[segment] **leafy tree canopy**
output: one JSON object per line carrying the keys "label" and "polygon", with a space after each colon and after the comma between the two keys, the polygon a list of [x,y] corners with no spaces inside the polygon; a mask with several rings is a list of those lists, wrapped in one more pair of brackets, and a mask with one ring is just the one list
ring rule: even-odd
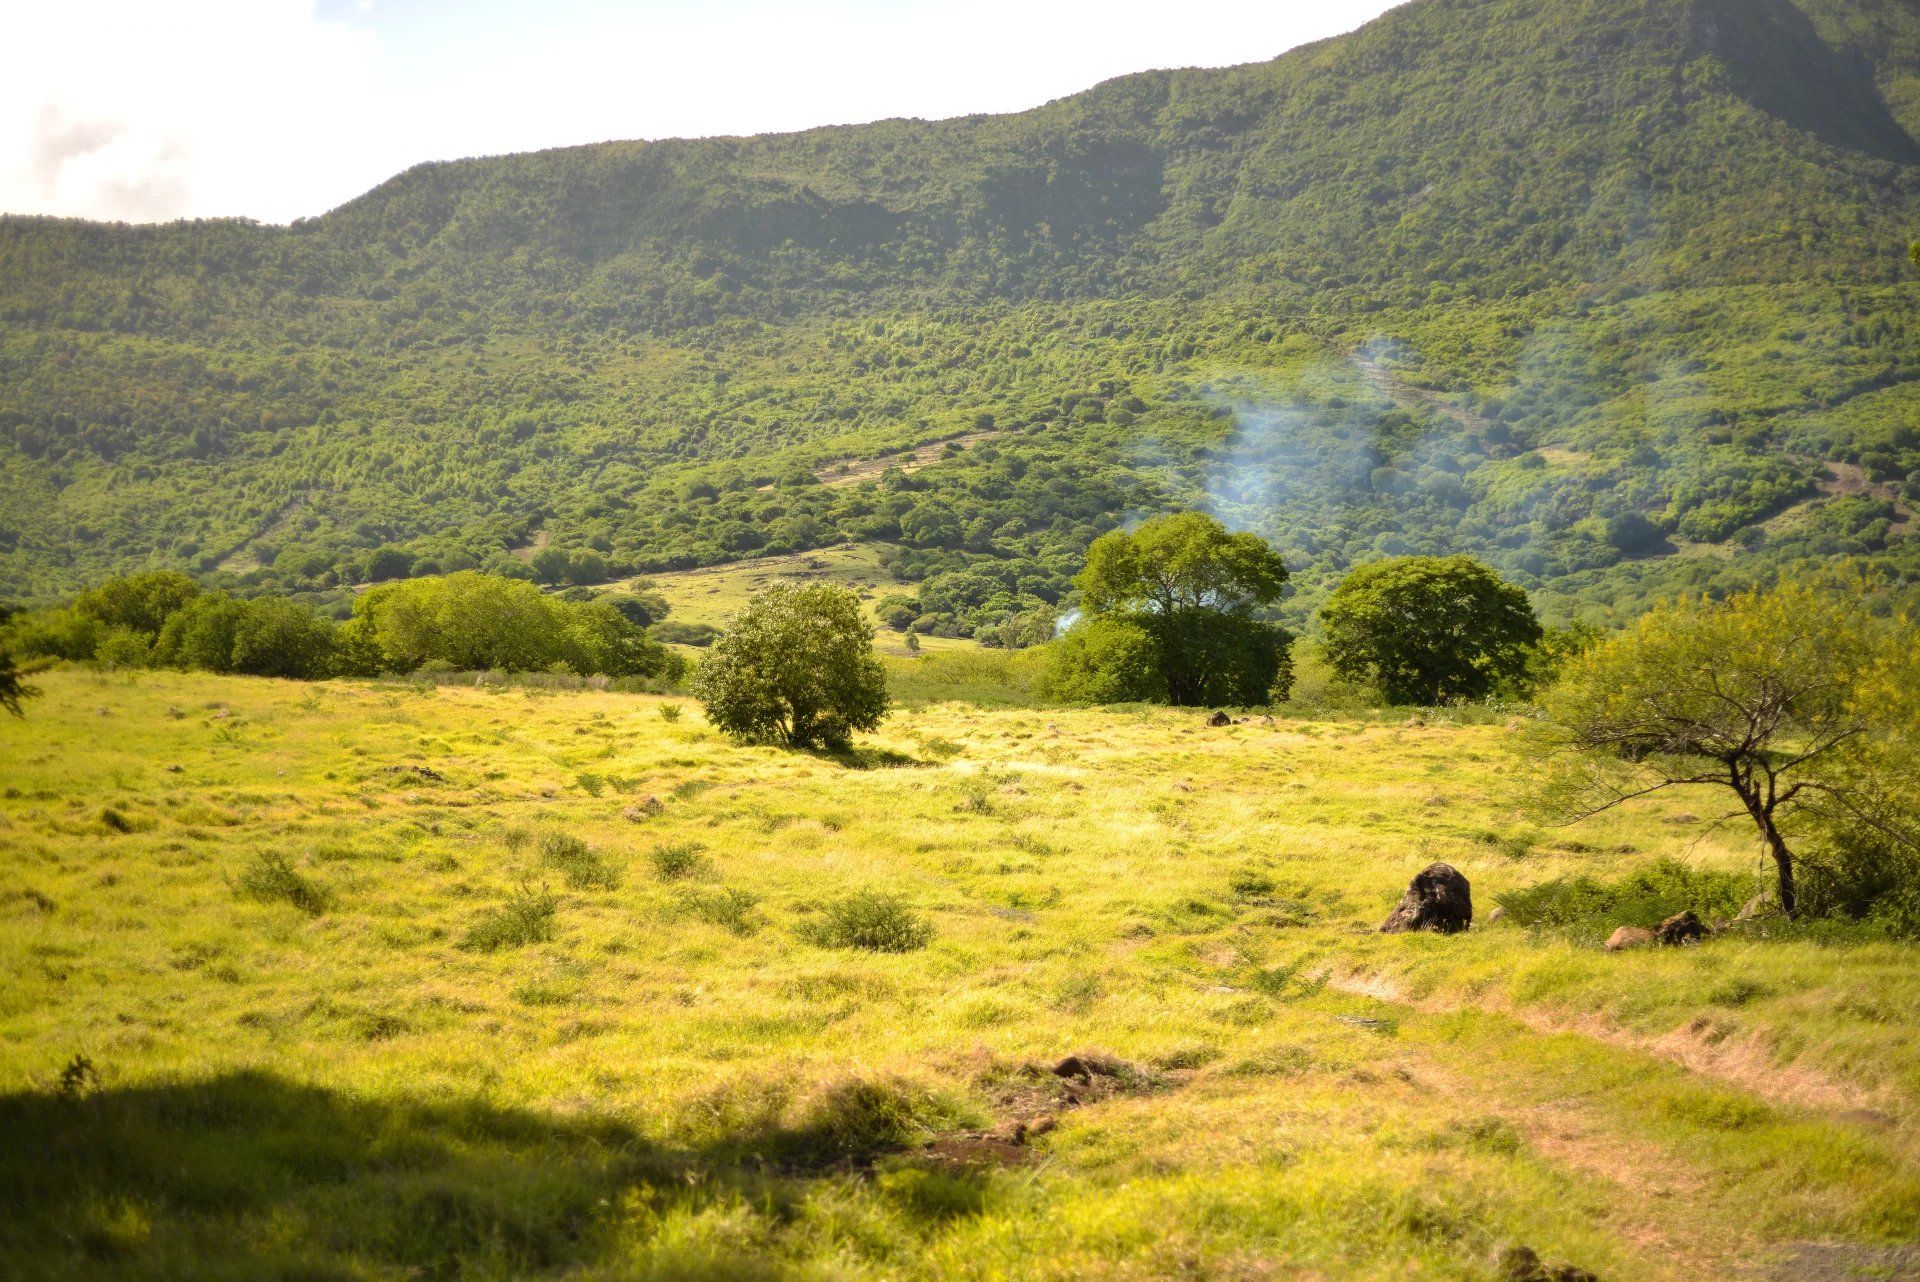
{"label": "leafy tree canopy", "polygon": [[[1779,902],[1790,916],[1798,910],[1797,857],[1790,840],[1796,818],[1824,814],[1856,841],[1862,828],[1885,861],[1900,858],[1913,867],[1920,845],[1912,813],[1883,803],[1910,785],[1920,745],[1920,667],[1909,624],[1874,619],[1861,608],[1859,582],[1840,588],[1802,582],[1736,595],[1722,602],[1680,599],[1651,612],[1622,634],[1575,658],[1544,700],[1551,746],[1573,750],[1558,781],[1563,801],[1577,814],[1591,813],[1677,785],[1729,789],[1755,826],[1776,868]],[[1920,876],[1903,889],[1920,891]]]}
{"label": "leafy tree canopy", "polygon": [[754,597],[713,646],[696,671],[692,687],[713,725],[736,738],[803,748],[846,749],[854,732],[876,728],[889,707],[885,673],[873,650],[872,633],[856,593],[836,585],[776,583]]}
{"label": "leafy tree canopy", "polygon": [[1524,590],[1505,581],[1487,567],[1466,556],[1393,558],[1357,568],[1342,580],[1320,612],[1328,663],[1344,679],[1376,686],[1391,703],[1431,705],[1486,696],[1502,683],[1519,679],[1527,669],[1529,651],[1544,635]]}

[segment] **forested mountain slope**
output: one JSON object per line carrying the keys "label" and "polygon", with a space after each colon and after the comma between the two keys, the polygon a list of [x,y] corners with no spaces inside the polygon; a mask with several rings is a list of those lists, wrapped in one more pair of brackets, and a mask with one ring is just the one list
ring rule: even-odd
{"label": "forested mountain slope", "polygon": [[[1134,75],[1016,116],[890,122],[760,138],[613,144],[415,168],[334,212],[284,228],[229,221],[135,228],[17,217],[0,221],[0,469],[0,593],[38,599],[137,564],[185,565],[216,579],[320,592],[375,575],[536,561],[547,578],[698,564],[857,539],[886,542],[931,609],[965,626],[1062,593],[1088,539],[1137,513],[1201,503],[1274,538],[1301,570],[1301,610],[1332,573],[1380,552],[1473,550],[1535,587],[1551,615],[1625,607],[1666,586],[1730,581],[1852,551],[1920,571],[1911,511],[1920,497],[1920,294],[1904,250],[1920,226],[1920,4],[1901,0],[1416,0],[1355,33],[1249,67]],[[971,438],[913,471],[844,467],[963,433]]]}

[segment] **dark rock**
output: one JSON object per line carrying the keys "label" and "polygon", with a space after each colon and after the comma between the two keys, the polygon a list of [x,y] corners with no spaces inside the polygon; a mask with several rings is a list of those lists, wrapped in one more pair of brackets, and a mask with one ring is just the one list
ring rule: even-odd
{"label": "dark rock", "polygon": [[1470,927],[1473,917],[1470,886],[1466,878],[1447,863],[1434,863],[1415,876],[1401,901],[1380,928],[1380,933],[1402,933],[1414,931],[1430,931],[1447,934],[1462,932]]}
{"label": "dark rock", "polygon": [[1524,1245],[1508,1247],[1501,1252],[1496,1267],[1498,1277],[1504,1282],[1544,1282],[1547,1276],[1545,1269],[1537,1253]]}
{"label": "dark rock", "polygon": [[1693,911],[1689,910],[1675,915],[1663,921],[1654,932],[1659,943],[1668,946],[1696,944],[1708,936],[1708,930]]}
{"label": "dark rock", "polygon": [[1234,724],[1232,717],[1224,711],[1217,711],[1209,717],[1206,723],[1209,727],[1225,727]]}
{"label": "dark rock", "polygon": [[1098,1055],[1085,1054],[1068,1056],[1055,1065],[1051,1071],[1057,1077],[1080,1080],[1090,1082],[1098,1077],[1115,1077],[1120,1075],[1123,1066],[1118,1062]]}
{"label": "dark rock", "polygon": [[1562,1263],[1549,1267],[1542,1262],[1536,1251],[1526,1246],[1511,1246],[1502,1251],[1496,1266],[1496,1275],[1503,1282],[1598,1282],[1596,1275],[1575,1265]]}

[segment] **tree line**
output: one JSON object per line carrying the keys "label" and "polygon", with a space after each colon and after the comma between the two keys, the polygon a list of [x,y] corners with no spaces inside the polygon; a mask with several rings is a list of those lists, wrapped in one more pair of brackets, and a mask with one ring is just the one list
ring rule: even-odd
{"label": "tree line", "polygon": [[555,671],[616,677],[678,677],[685,661],[649,635],[647,602],[603,597],[580,602],[544,592],[530,582],[469,572],[376,585],[355,597],[350,618],[340,623],[295,600],[274,596],[246,598],[204,588],[182,573],[160,570],[113,579],[79,595],[66,606],[22,612],[7,620],[0,637],[5,649],[32,658],[90,662],[112,668],[166,667],[255,676],[312,679],[436,671]]}

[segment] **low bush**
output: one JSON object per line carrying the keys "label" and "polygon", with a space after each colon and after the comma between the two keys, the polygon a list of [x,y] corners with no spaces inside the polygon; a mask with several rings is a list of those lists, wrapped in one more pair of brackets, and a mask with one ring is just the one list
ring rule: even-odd
{"label": "low bush", "polygon": [[829,905],[822,920],[812,925],[806,933],[812,942],[824,947],[847,948],[886,953],[905,953],[924,948],[933,939],[934,927],[913,911],[900,897],[871,891],[862,891]]}
{"label": "low bush", "polygon": [[1707,922],[1734,917],[1756,890],[1752,874],[1698,870],[1672,859],[1662,859],[1619,879],[1605,882],[1588,876],[1558,878],[1494,897],[1515,924],[1559,931],[1582,942],[1599,942],[1620,925],[1651,927],[1670,916],[1691,909]]}
{"label": "low bush", "polygon": [[544,886],[537,890],[523,882],[500,906],[482,913],[472,924],[458,946],[468,950],[490,952],[553,939],[558,901]]}
{"label": "low bush", "polygon": [[702,853],[702,847],[696,843],[677,843],[655,848],[649,856],[657,875],[663,880],[680,880],[690,878],[705,872],[709,867],[709,862]]}
{"label": "low bush", "polygon": [[576,890],[617,888],[620,880],[618,871],[582,839],[566,833],[549,833],[540,838],[539,849],[541,863],[560,872],[568,887]]}
{"label": "low bush", "polygon": [[310,916],[319,916],[329,907],[331,898],[325,889],[297,871],[288,856],[278,851],[261,851],[243,871],[235,883],[235,891],[244,897],[263,902],[286,902]]}

